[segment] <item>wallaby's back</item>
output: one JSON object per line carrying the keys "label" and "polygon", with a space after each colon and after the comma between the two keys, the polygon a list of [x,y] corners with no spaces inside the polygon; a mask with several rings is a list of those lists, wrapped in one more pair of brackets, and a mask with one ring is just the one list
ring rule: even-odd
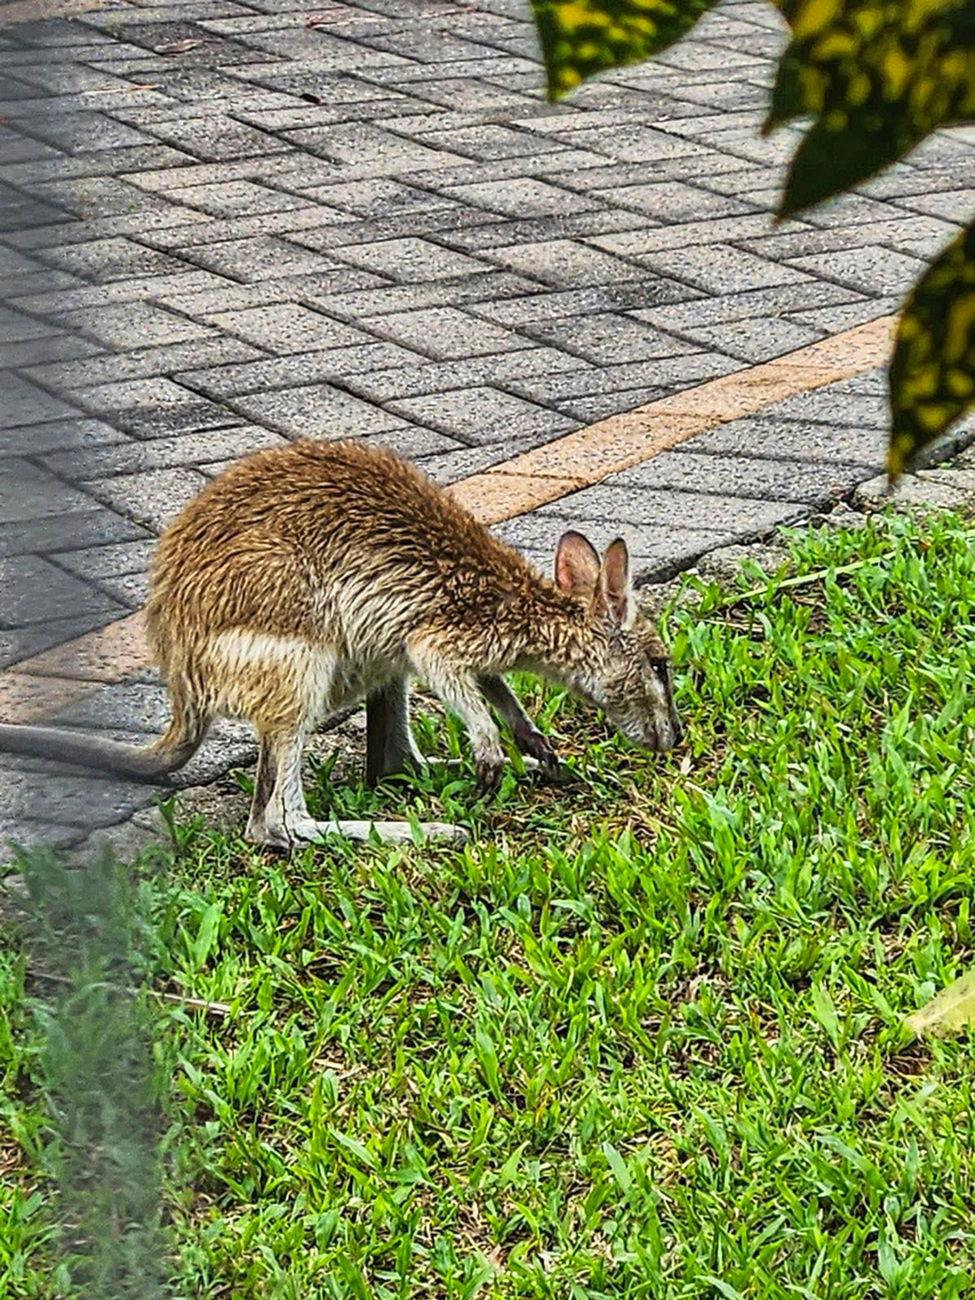
{"label": "wallaby's back", "polygon": [[146,613],[149,637],[161,667],[168,672],[185,665],[213,636],[236,628],[314,643],[400,635],[420,617],[426,625],[447,627],[483,608],[487,618],[500,592],[529,594],[540,581],[520,556],[502,544],[411,465],[390,454],[347,442],[301,443],[252,455],[208,486],[167,529],[155,550]]}

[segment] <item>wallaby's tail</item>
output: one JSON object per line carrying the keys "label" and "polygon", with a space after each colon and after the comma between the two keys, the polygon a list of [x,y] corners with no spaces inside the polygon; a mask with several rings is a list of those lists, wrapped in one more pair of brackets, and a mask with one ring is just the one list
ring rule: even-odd
{"label": "wallaby's tail", "polygon": [[141,747],[79,733],[69,729],[8,724],[0,724],[0,751],[62,762],[110,772],[148,783],[163,783],[168,776],[186,764],[203,742],[209,723],[209,716],[201,713],[187,701],[182,691],[170,687],[173,715],[166,733],[151,745]]}

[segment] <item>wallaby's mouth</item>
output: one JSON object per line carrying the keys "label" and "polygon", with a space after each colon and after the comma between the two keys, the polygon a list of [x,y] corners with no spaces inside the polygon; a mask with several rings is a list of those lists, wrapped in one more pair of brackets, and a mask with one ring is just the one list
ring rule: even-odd
{"label": "wallaby's mouth", "polygon": [[631,720],[615,722],[617,730],[635,747],[656,753],[666,753],[682,742],[683,730],[679,722],[642,723]]}

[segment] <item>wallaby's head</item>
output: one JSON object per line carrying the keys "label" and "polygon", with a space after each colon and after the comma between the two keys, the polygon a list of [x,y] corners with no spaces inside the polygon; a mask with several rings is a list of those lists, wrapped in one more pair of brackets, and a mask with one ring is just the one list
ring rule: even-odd
{"label": "wallaby's head", "polygon": [[622,538],[612,542],[601,559],[587,538],[570,530],[561,537],[555,560],[555,584],[565,593],[585,603],[587,611],[587,662],[573,665],[566,682],[585,699],[602,709],[615,728],[631,743],[660,753],[669,750],[681,741],[683,732],[673,701],[672,661],[653,623],[639,611],[632,588],[628,550]]}

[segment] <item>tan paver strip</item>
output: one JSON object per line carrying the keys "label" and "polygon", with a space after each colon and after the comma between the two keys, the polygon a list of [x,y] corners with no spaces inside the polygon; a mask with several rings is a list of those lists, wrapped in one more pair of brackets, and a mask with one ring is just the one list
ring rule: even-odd
{"label": "tan paver strip", "polygon": [[719,425],[753,415],[789,397],[846,379],[885,363],[896,318],[888,315],[766,363],[742,370],[598,422],[457,483],[450,490],[454,497],[484,521],[494,523],[517,516],[566,494],[563,482],[573,481],[576,490],[649,459]]}
{"label": "tan paver strip", "polygon": [[10,670],[0,674],[0,719],[7,723],[29,723],[52,715],[92,693],[95,688],[92,682],[54,677],[39,677]]}
{"label": "tan paver strip", "polygon": [[[723,377],[598,422],[452,485],[449,491],[484,523],[496,523],[517,516],[649,459],[723,423],[754,415],[786,398],[861,374],[886,362],[896,317],[886,316],[770,361]],[[23,661],[0,675],[0,719],[22,723],[41,719],[111,683],[119,682],[146,667],[148,661],[139,612]]]}

